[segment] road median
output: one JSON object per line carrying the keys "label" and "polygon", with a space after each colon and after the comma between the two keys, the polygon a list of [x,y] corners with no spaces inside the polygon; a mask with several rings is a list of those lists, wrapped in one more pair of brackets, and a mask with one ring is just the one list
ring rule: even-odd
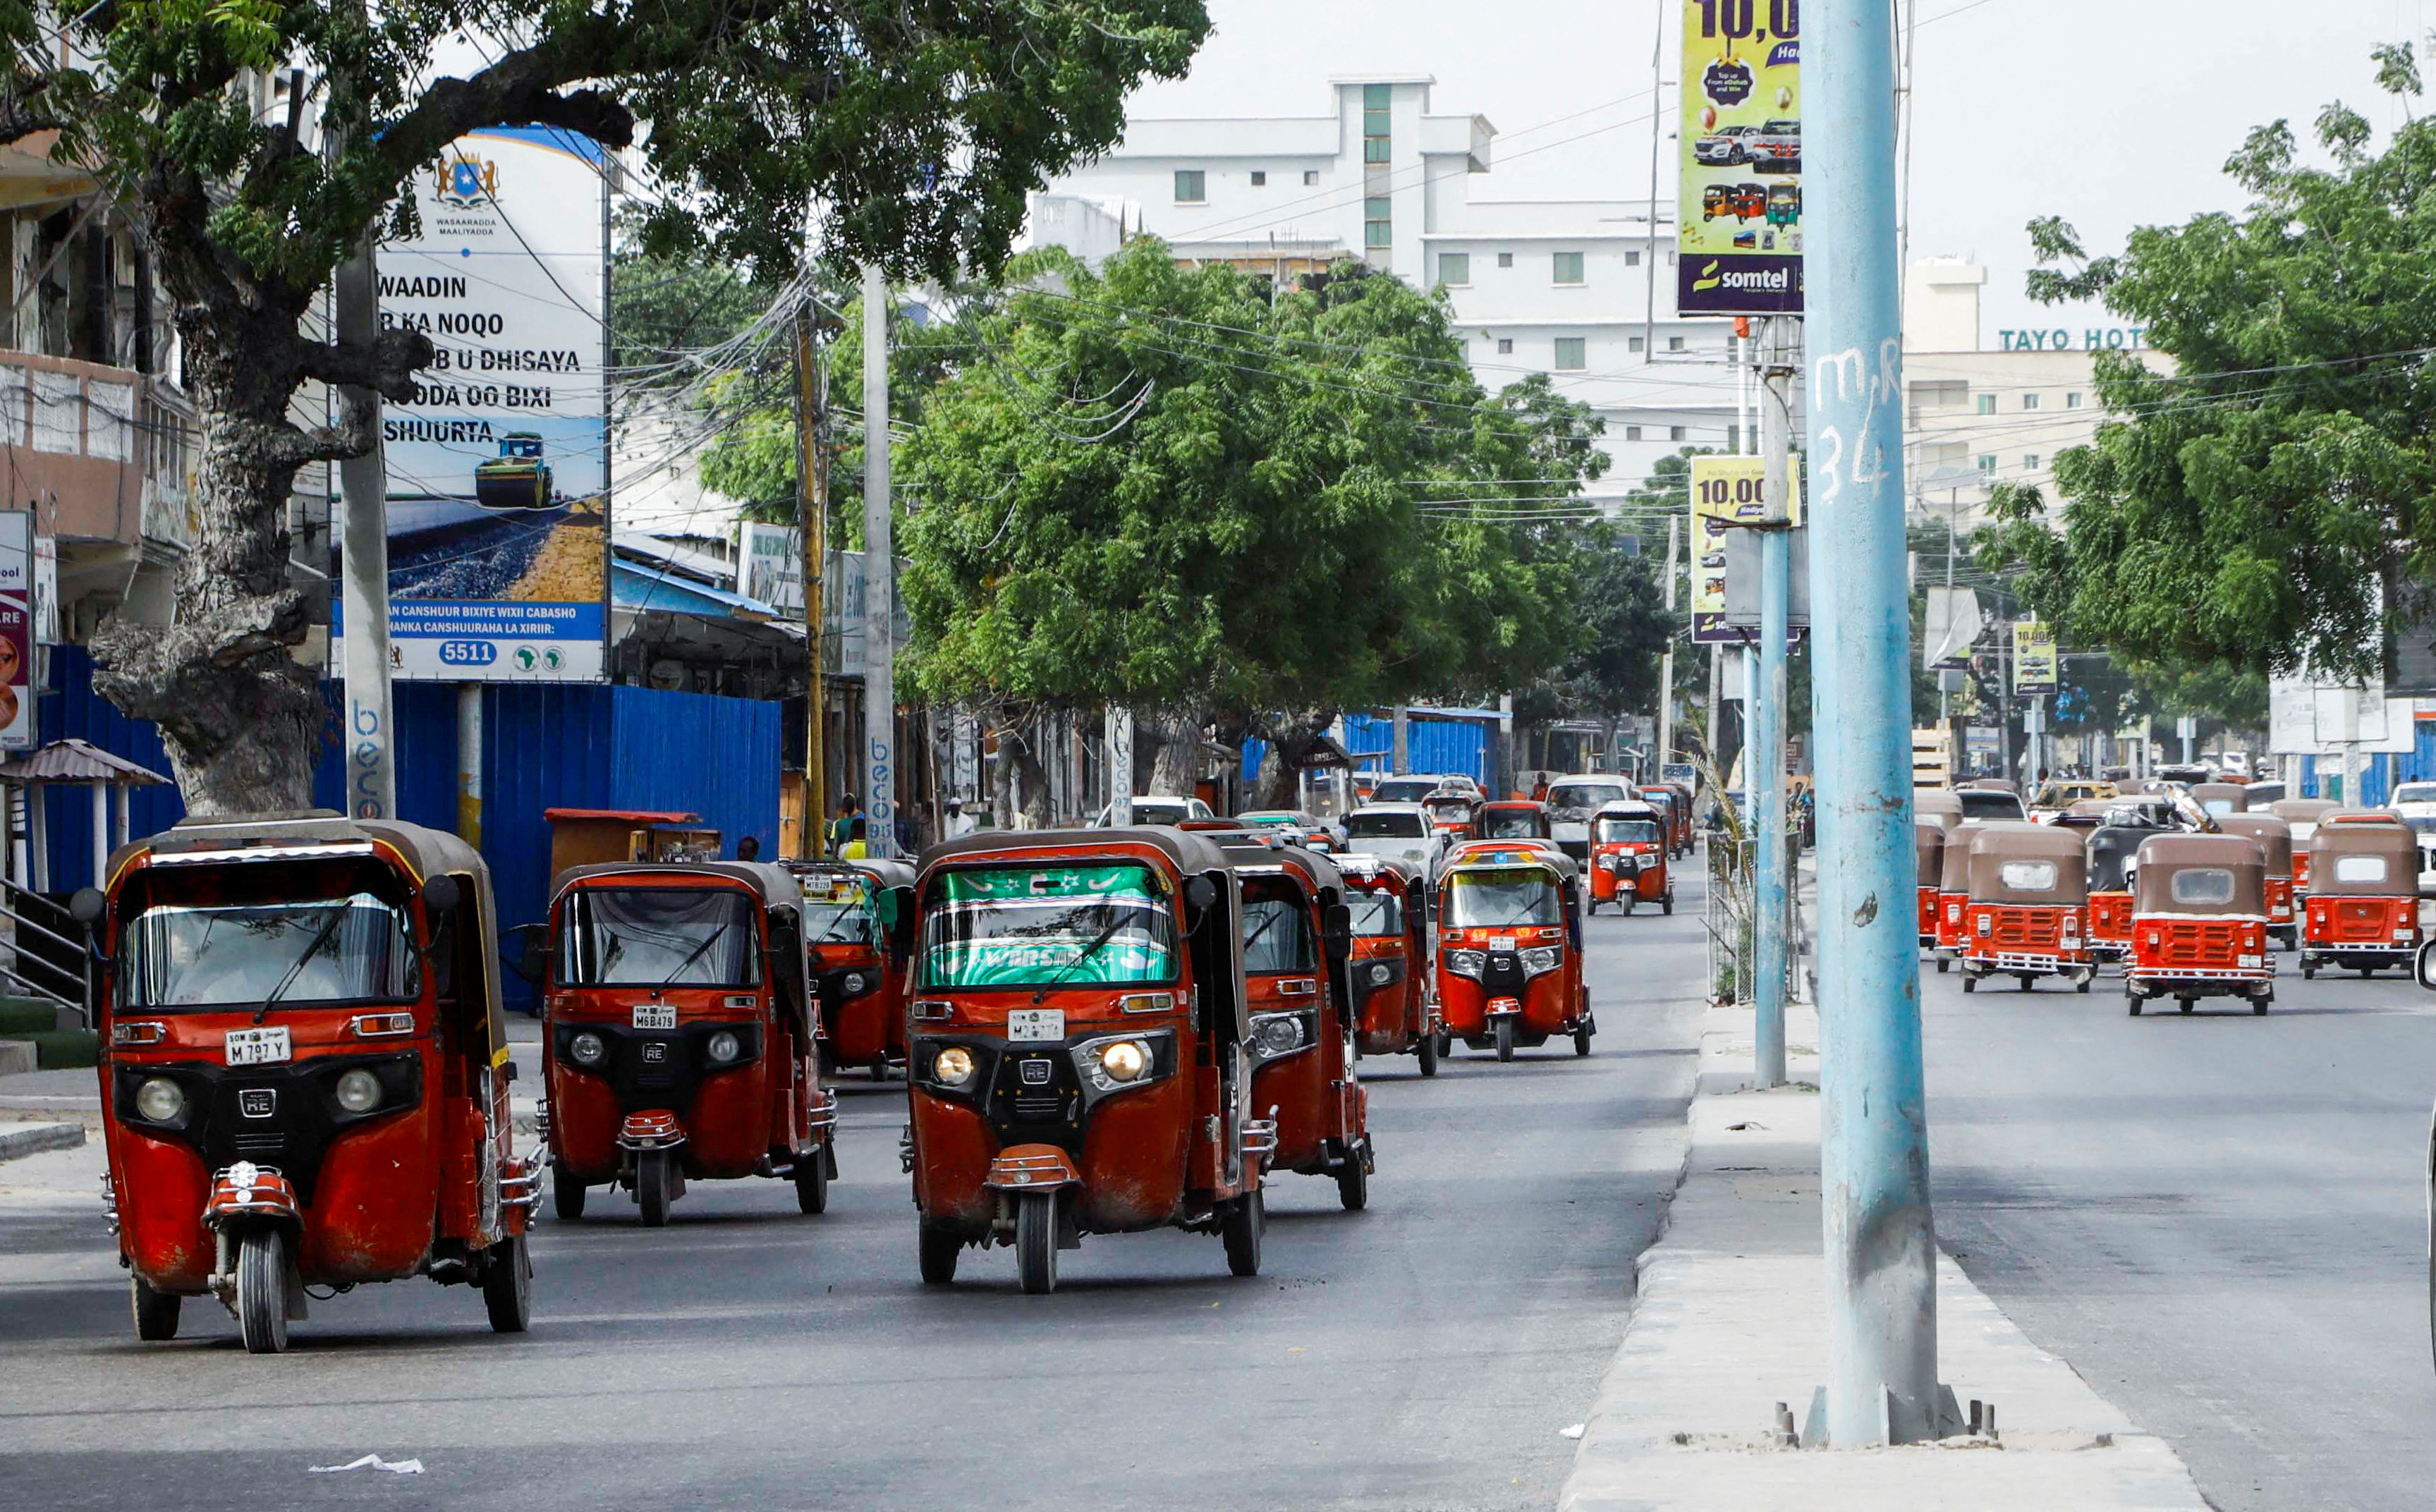
{"label": "road median", "polygon": [[1817,1015],[1800,1007],[1787,1011],[1790,1088],[1753,1089],[1749,1011],[1711,1010],[1701,1035],[1699,1090],[1690,1105],[1687,1168],[1660,1241],[1638,1260],[1638,1295],[1626,1335],[1602,1384],[1559,1502],[1561,1512],[1645,1512],[1680,1507],[1829,1512],[1840,1507],[2203,1508],[2207,1505],[2173,1451],[2097,1396],[2066,1363],[2037,1348],[1944,1254],[1938,1260],[1940,1368],[1960,1401],[1992,1404],[1994,1431],[1925,1445],[1845,1451],[1804,1451],[1781,1434],[1776,1404],[1787,1405],[1797,1440],[1827,1363],[1827,1318],[1820,1225]]}

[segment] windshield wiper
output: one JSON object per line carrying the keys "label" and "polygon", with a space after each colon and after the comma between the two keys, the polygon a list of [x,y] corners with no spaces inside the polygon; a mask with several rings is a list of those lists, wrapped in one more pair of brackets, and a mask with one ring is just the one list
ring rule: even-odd
{"label": "windshield wiper", "polygon": [[1035,1006],[1044,1000],[1049,992],[1065,982],[1121,930],[1127,921],[1126,912],[1118,911],[1109,925],[1057,975],[1036,991],[1032,1000]]}
{"label": "windshield wiper", "polygon": [[670,985],[700,958],[723,933],[729,926],[723,922],[715,927],[671,972],[655,990],[655,994]]}
{"label": "windshield wiper", "polygon": [[340,903],[332,909],[330,918],[314,936],[302,954],[298,956],[265,999],[252,1021],[257,1025],[261,1023],[272,1005],[277,1002],[300,976],[305,965],[328,942],[350,910],[348,904]]}

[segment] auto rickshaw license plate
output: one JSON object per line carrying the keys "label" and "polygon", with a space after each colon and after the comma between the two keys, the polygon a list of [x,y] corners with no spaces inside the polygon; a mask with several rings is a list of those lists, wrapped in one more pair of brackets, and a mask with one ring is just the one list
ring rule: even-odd
{"label": "auto rickshaw license plate", "polygon": [[1011,1042],[1033,1041],[1060,1041],[1066,1036],[1063,1010],[1033,1009],[1010,1010],[1007,1024],[1007,1037]]}
{"label": "auto rickshaw license plate", "polygon": [[225,1059],[228,1066],[235,1067],[289,1062],[291,1058],[290,1030],[285,1026],[228,1031],[225,1037]]}
{"label": "auto rickshaw license plate", "polygon": [[676,1007],[672,1004],[637,1004],[633,1007],[632,1027],[638,1030],[672,1030],[676,1028]]}

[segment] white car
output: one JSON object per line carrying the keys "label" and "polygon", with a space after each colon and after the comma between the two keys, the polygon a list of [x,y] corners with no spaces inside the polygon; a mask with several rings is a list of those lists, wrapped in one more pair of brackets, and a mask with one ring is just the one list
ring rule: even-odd
{"label": "white car", "polygon": [[1559,777],[1551,783],[1545,795],[1554,838],[1562,851],[1578,865],[1587,867],[1590,856],[1590,823],[1596,811],[1610,804],[1638,799],[1638,793],[1625,778],[1610,774],[1587,774]]}
{"label": "white car", "polygon": [[1428,811],[1418,802],[1376,804],[1360,807],[1341,818],[1348,853],[1397,858],[1413,865],[1434,883],[1439,860],[1447,847],[1445,838],[1435,831]]}
{"label": "white car", "polygon": [[2411,782],[2396,785],[2389,805],[2416,834],[2420,860],[2419,890],[2422,895],[2436,895],[2436,782]]}
{"label": "white car", "polygon": [[1213,811],[1201,799],[1165,795],[1134,796],[1130,801],[1131,819],[1122,821],[1116,817],[1118,805],[1112,804],[1099,812],[1090,822],[1093,826],[1104,827],[1123,824],[1134,826],[1172,826],[1186,820],[1214,819]]}
{"label": "white car", "polygon": [[1416,804],[1445,788],[1463,792],[1475,798],[1482,796],[1478,782],[1467,774],[1410,774],[1379,778],[1366,803],[1372,806],[1390,804]]}

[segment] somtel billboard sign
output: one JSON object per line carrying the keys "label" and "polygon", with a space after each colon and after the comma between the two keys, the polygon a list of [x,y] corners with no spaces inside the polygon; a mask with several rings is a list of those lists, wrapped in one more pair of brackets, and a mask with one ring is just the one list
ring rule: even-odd
{"label": "somtel billboard sign", "polygon": [[1798,0],[1684,0],[1678,221],[1678,308],[1686,315],[1800,314],[1803,306],[1801,138]]}

